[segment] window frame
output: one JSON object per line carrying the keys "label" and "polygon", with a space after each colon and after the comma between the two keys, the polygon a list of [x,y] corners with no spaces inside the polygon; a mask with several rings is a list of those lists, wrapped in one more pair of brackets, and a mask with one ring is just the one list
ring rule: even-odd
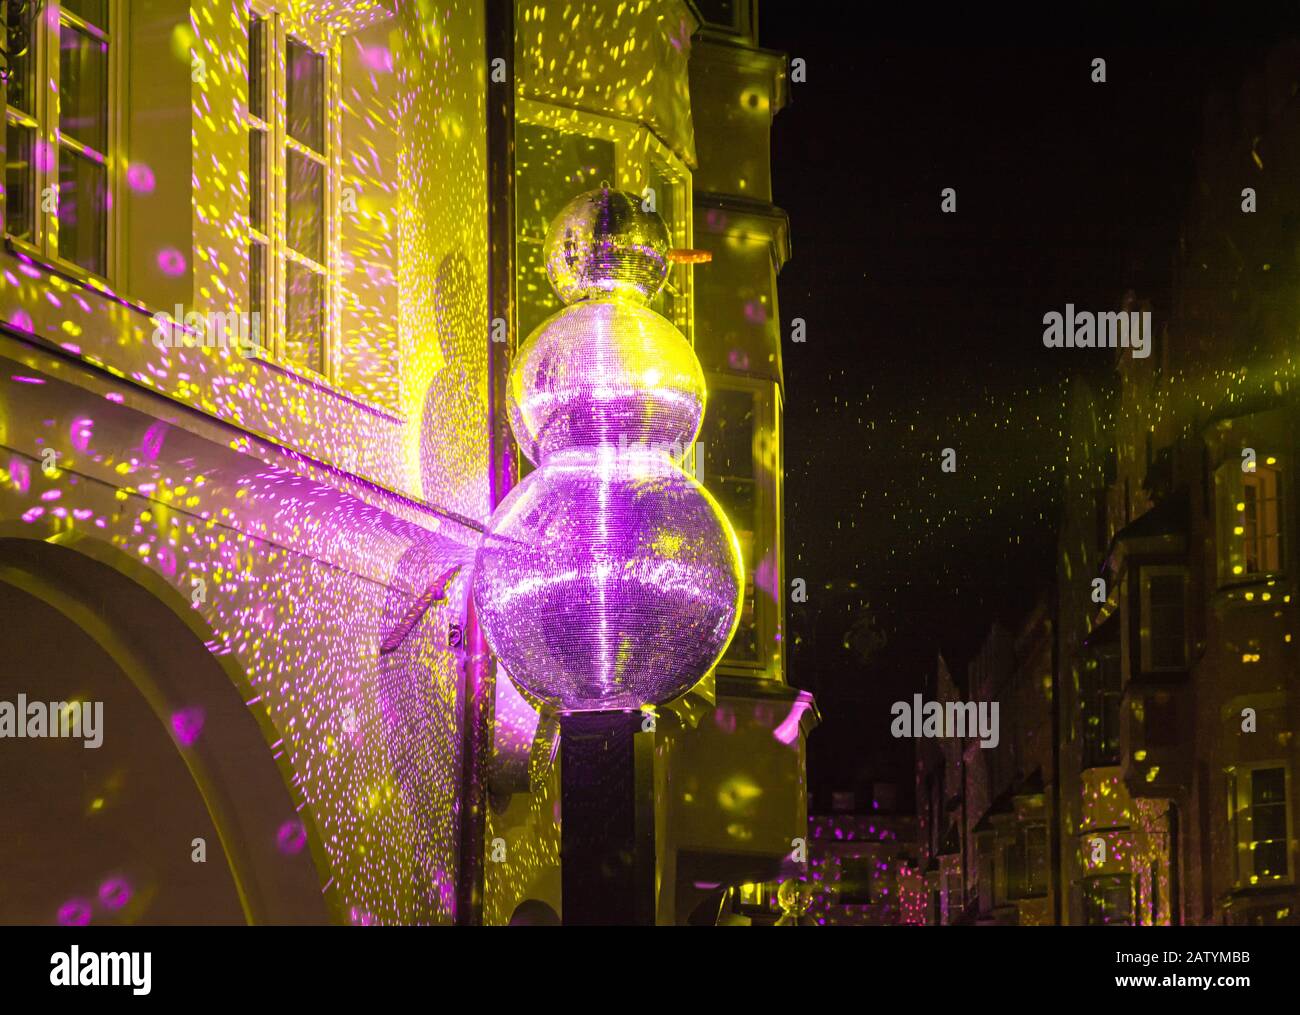
{"label": "window frame", "polygon": [[[1046,821],[1028,821],[1018,825],[1015,829],[1013,838],[1007,843],[1005,855],[1006,877],[1006,900],[1011,903],[1047,898],[1050,887],[1050,856]],[[1036,867],[1032,859],[1037,856],[1041,859],[1041,865]],[[1041,883],[1035,880],[1035,873],[1041,875]]]}
{"label": "window frame", "polygon": [[[757,651],[754,661],[730,657],[730,647],[717,664],[717,671],[779,679],[785,671],[785,639],[776,640],[784,625],[784,588],[783,565],[778,550],[784,545],[781,501],[783,473],[782,450],[782,415],[779,389],[774,381],[745,375],[710,371],[705,374],[708,393],[699,442],[705,441],[709,419],[709,405],[715,393],[721,391],[745,392],[751,396],[754,425],[751,440],[752,481],[754,492],[755,531],[752,538],[755,563],[762,563],[770,547],[777,570],[773,595],[764,595],[755,575],[745,574],[746,584],[754,582],[754,623]],[[700,448],[696,477],[715,498],[717,493],[710,487],[711,474],[707,464],[707,450]],[[771,448],[763,448],[764,431],[771,433]],[[771,452],[772,462],[764,461],[766,452]]]}
{"label": "window frame", "polygon": [[943,925],[951,925],[961,914],[965,907],[966,893],[961,869],[946,869],[941,872],[941,889],[943,901],[943,917],[941,921]]}
{"label": "window frame", "polygon": [[[126,63],[130,28],[127,0],[106,0],[106,28],[93,25],[65,7],[61,0],[45,0],[44,9],[37,7],[32,27],[32,112],[9,105],[9,88],[5,85],[5,121],[34,131],[34,164],[29,168],[32,208],[32,240],[10,234],[6,205],[0,208],[4,221],[4,242],[9,249],[57,269],[59,273],[101,291],[110,292],[124,264],[122,206],[127,97]],[[72,137],[65,137],[60,125],[61,89],[60,40],[65,24],[103,43],[107,48],[105,75],[105,151],[100,153]],[[59,252],[59,164],[65,149],[77,157],[87,157],[104,167],[105,216],[104,270],[102,274],[81,266]],[[44,193],[53,186],[54,211],[43,211]],[[53,158],[41,159],[40,151],[53,152]],[[6,164],[9,156],[7,138],[5,142]]]}
{"label": "window frame", "polygon": [[[1252,762],[1226,770],[1229,819],[1233,850],[1233,876],[1236,887],[1240,889],[1264,888],[1295,883],[1295,859],[1291,845],[1294,832],[1293,786],[1290,762],[1283,759]],[[1253,791],[1256,772],[1280,769],[1283,773],[1285,820],[1284,843],[1287,868],[1285,874],[1264,878],[1254,872],[1252,844],[1261,841],[1254,837]]]}
{"label": "window frame", "polygon": [[[1101,648],[1085,662],[1081,676],[1081,766],[1086,769],[1118,766],[1121,760],[1120,738],[1123,691],[1123,671],[1118,649]],[[1106,750],[1106,744],[1114,743],[1114,750]],[[1094,728],[1089,721],[1095,717],[1098,722]],[[1108,673],[1114,678],[1109,681],[1105,678]]]}
{"label": "window frame", "polygon": [[[1240,459],[1228,458],[1218,464],[1213,471],[1214,503],[1216,518],[1216,571],[1220,587],[1280,577],[1287,571],[1286,558],[1288,547],[1287,486],[1283,467],[1275,451],[1258,451],[1254,470],[1242,471]],[[1247,476],[1258,486],[1261,472],[1273,474],[1275,486],[1274,497],[1264,500],[1255,500],[1257,504],[1273,503],[1276,517],[1276,532],[1270,535],[1256,533],[1254,549],[1262,548],[1270,538],[1276,540],[1276,567],[1247,570],[1247,520],[1245,515]],[[1234,555],[1242,562],[1234,565]]]}
{"label": "window frame", "polygon": [[[1181,565],[1144,564],[1139,569],[1139,655],[1142,671],[1149,673],[1171,673],[1185,671],[1190,664],[1190,639],[1188,619],[1188,600],[1190,588],[1190,577],[1188,568]],[[1182,662],[1175,665],[1155,665],[1152,660],[1152,631],[1150,579],[1156,577],[1173,577],[1182,578]]]}
{"label": "window frame", "polygon": [[[247,94],[242,116],[250,153],[254,131],[267,135],[267,152],[262,167],[264,181],[253,181],[246,158],[244,174],[248,177],[248,200],[245,213],[247,291],[250,314],[254,305],[252,262],[254,244],[265,248],[261,301],[261,355],[293,374],[337,386],[341,351],[339,263],[342,125],[341,108],[341,38],[329,26],[300,23],[282,5],[266,0],[250,0],[245,14]],[[318,153],[289,135],[287,79],[288,42],[292,39],[323,58],[322,131],[325,153]],[[292,249],[288,240],[288,153],[290,149],[323,168],[322,203],[323,263]],[[287,348],[288,309],[285,288],[291,261],[323,279],[320,370],[289,358]],[[263,87],[268,119],[252,114],[252,25],[256,18],[267,22]],[[262,185],[267,231],[255,230],[252,220],[253,187]]]}
{"label": "window frame", "polygon": [[[1123,871],[1112,873],[1092,874],[1084,877],[1081,882],[1081,893],[1083,905],[1083,923],[1088,926],[1135,926],[1137,910],[1134,875],[1130,872]],[[1096,915],[1105,913],[1104,894],[1094,891],[1094,886],[1101,887],[1104,882],[1111,882],[1115,888],[1126,888],[1128,897],[1127,919],[1114,922],[1093,919]]]}

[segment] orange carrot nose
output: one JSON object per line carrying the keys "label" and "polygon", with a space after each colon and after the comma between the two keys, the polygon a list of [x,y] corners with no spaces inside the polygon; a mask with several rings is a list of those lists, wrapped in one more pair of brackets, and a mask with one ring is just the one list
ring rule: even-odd
{"label": "orange carrot nose", "polygon": [[687,248],[674,248],[667,251],[667,259],[675,263],[684,264],[699,264],[711,262],[712,258],[712,253],[706,250]]}

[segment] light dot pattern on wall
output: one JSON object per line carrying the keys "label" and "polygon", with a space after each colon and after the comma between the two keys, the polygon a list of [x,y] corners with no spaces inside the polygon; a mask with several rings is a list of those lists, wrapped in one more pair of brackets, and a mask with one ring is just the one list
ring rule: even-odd
{"label": "light dot pattern on wall", "polygon": [[702,373],[692,350],[671,323],[639,304],[656,292],[645,285],[646,259],[638,237],[649,234],[634,196],[600,189],[571,202],[560,216],[561,224],[574,208],[590,208],[590,220],[609,224],[630,207],[638,209],[599,243],[574,245],[566,228],[550,229],[546,263],[562,263],[566,273],[555,288],[568,303],[594,296],[593,302],[567,308],[541,324],[517,355],[511,378],[512,425],[519,444],[538,456],[539,468],[516,487],[493,515],[477,557],[473,591],[487,640],[508,673],[522,688],[559,709],[574,711],[626,709],[668,702],[693,686],[715,664],[735,631],[743,582],[738,541],[724,513],[701,485],[679,468],[666,445],[695,436],[703,403]]}

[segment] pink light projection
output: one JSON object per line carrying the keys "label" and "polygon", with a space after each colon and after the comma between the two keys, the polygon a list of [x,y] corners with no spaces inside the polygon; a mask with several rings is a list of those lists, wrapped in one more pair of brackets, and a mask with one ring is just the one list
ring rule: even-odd
{"label": "pink light projection", "polygon": [[142,194],[148,194],[153,192],[155,185],[154,173],[149,166],[141,163],[136,163],[129,166],[127,170],[127,183],[133,191]]}
{"label": "pink light projection", "polygon": [[179,742],[186,747],[190,747],[194,745],[202,731],[205,720],[205,715],[203,709],[195,707],[181,710],[172,715],[171,721],[173,732]]}
{"label": "pink light projection", "polygon": [[306,843],[306,834],[301,821],[293,819],[284,823],[277,832],[277,846],[284,854],[296,854],[302,851]]}
{"label": "pink light projection", "polygon": [[70,441],[75,448],[80,451],[86,451],[93,433],[94,419],[87,417],[77,417],[70,428]]}
{"label": "pink light projection", "polygon": [[68,901],[59,908],[56,918],[58,925],[66,927],[80,927],[89,925],[92,914],[91,904],[86,899],[76,898]]}
{"label": "pink light projection", "polygon": [[788,714],[774,730],[772,735],[780,742],[788,746],[794,745],[798,739],[800,731],[800,723],[803,716],[812,706],[808,700],[801,698],[793,703]]}
{"label": "pink light projection", "polygon": [[98,894],[101,903],[109,910],[120,910],[129,902],[132,896],[131,888],[124,878],[115,877],[107,880],[100,886]]}

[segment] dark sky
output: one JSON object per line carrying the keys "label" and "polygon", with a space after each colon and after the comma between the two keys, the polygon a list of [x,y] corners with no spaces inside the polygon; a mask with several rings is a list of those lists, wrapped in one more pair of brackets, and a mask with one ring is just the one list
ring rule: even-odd
{"label": "dark sky", "polygon": [[[761,3],[761,43],[807,61],[807,82],[791,85],[791,104],[776,117],[772,141],[774,200],[791,219],[793,257],[779,278],[786,374],[786,574],[808,581],[809,604],[790,604],[791,680],[816,692],[825,722],[809,744],[814,791],[880,778],[908,779],[912,744],[887,737],[890,702],[911,695],[940,649],[961,668],[996,616],[1013,625],[1053,579],[1065,384],[1072,374],[1105,372],[1104,352],[1042,347],[1043,314],[1070,304],[1099,311],[1115,308],[1128,288],[1154,304],[1156,328],[1167,305],[1170,268],[1192,175],[1206,90],[1235,80],[1263,57],[1260,44],[1171,43],[1134,31],[1124,40],[1047,28],[1052,40],[1077,46],[1013,45],[1005,34],[962,30],[931,38],[932,25],[883,25],[874,10],[857,23],[841,4],[833,21],[810,17],[808,3]],[[806,320],[807,343],[788,341],[788,321]],[[940,471],[941,448],[957,451],[957,474]],[[956,189],[957,214],[940,212],[940,191]],[[1106,83],[1091,82],[1093,58],[1106,59]]]}

